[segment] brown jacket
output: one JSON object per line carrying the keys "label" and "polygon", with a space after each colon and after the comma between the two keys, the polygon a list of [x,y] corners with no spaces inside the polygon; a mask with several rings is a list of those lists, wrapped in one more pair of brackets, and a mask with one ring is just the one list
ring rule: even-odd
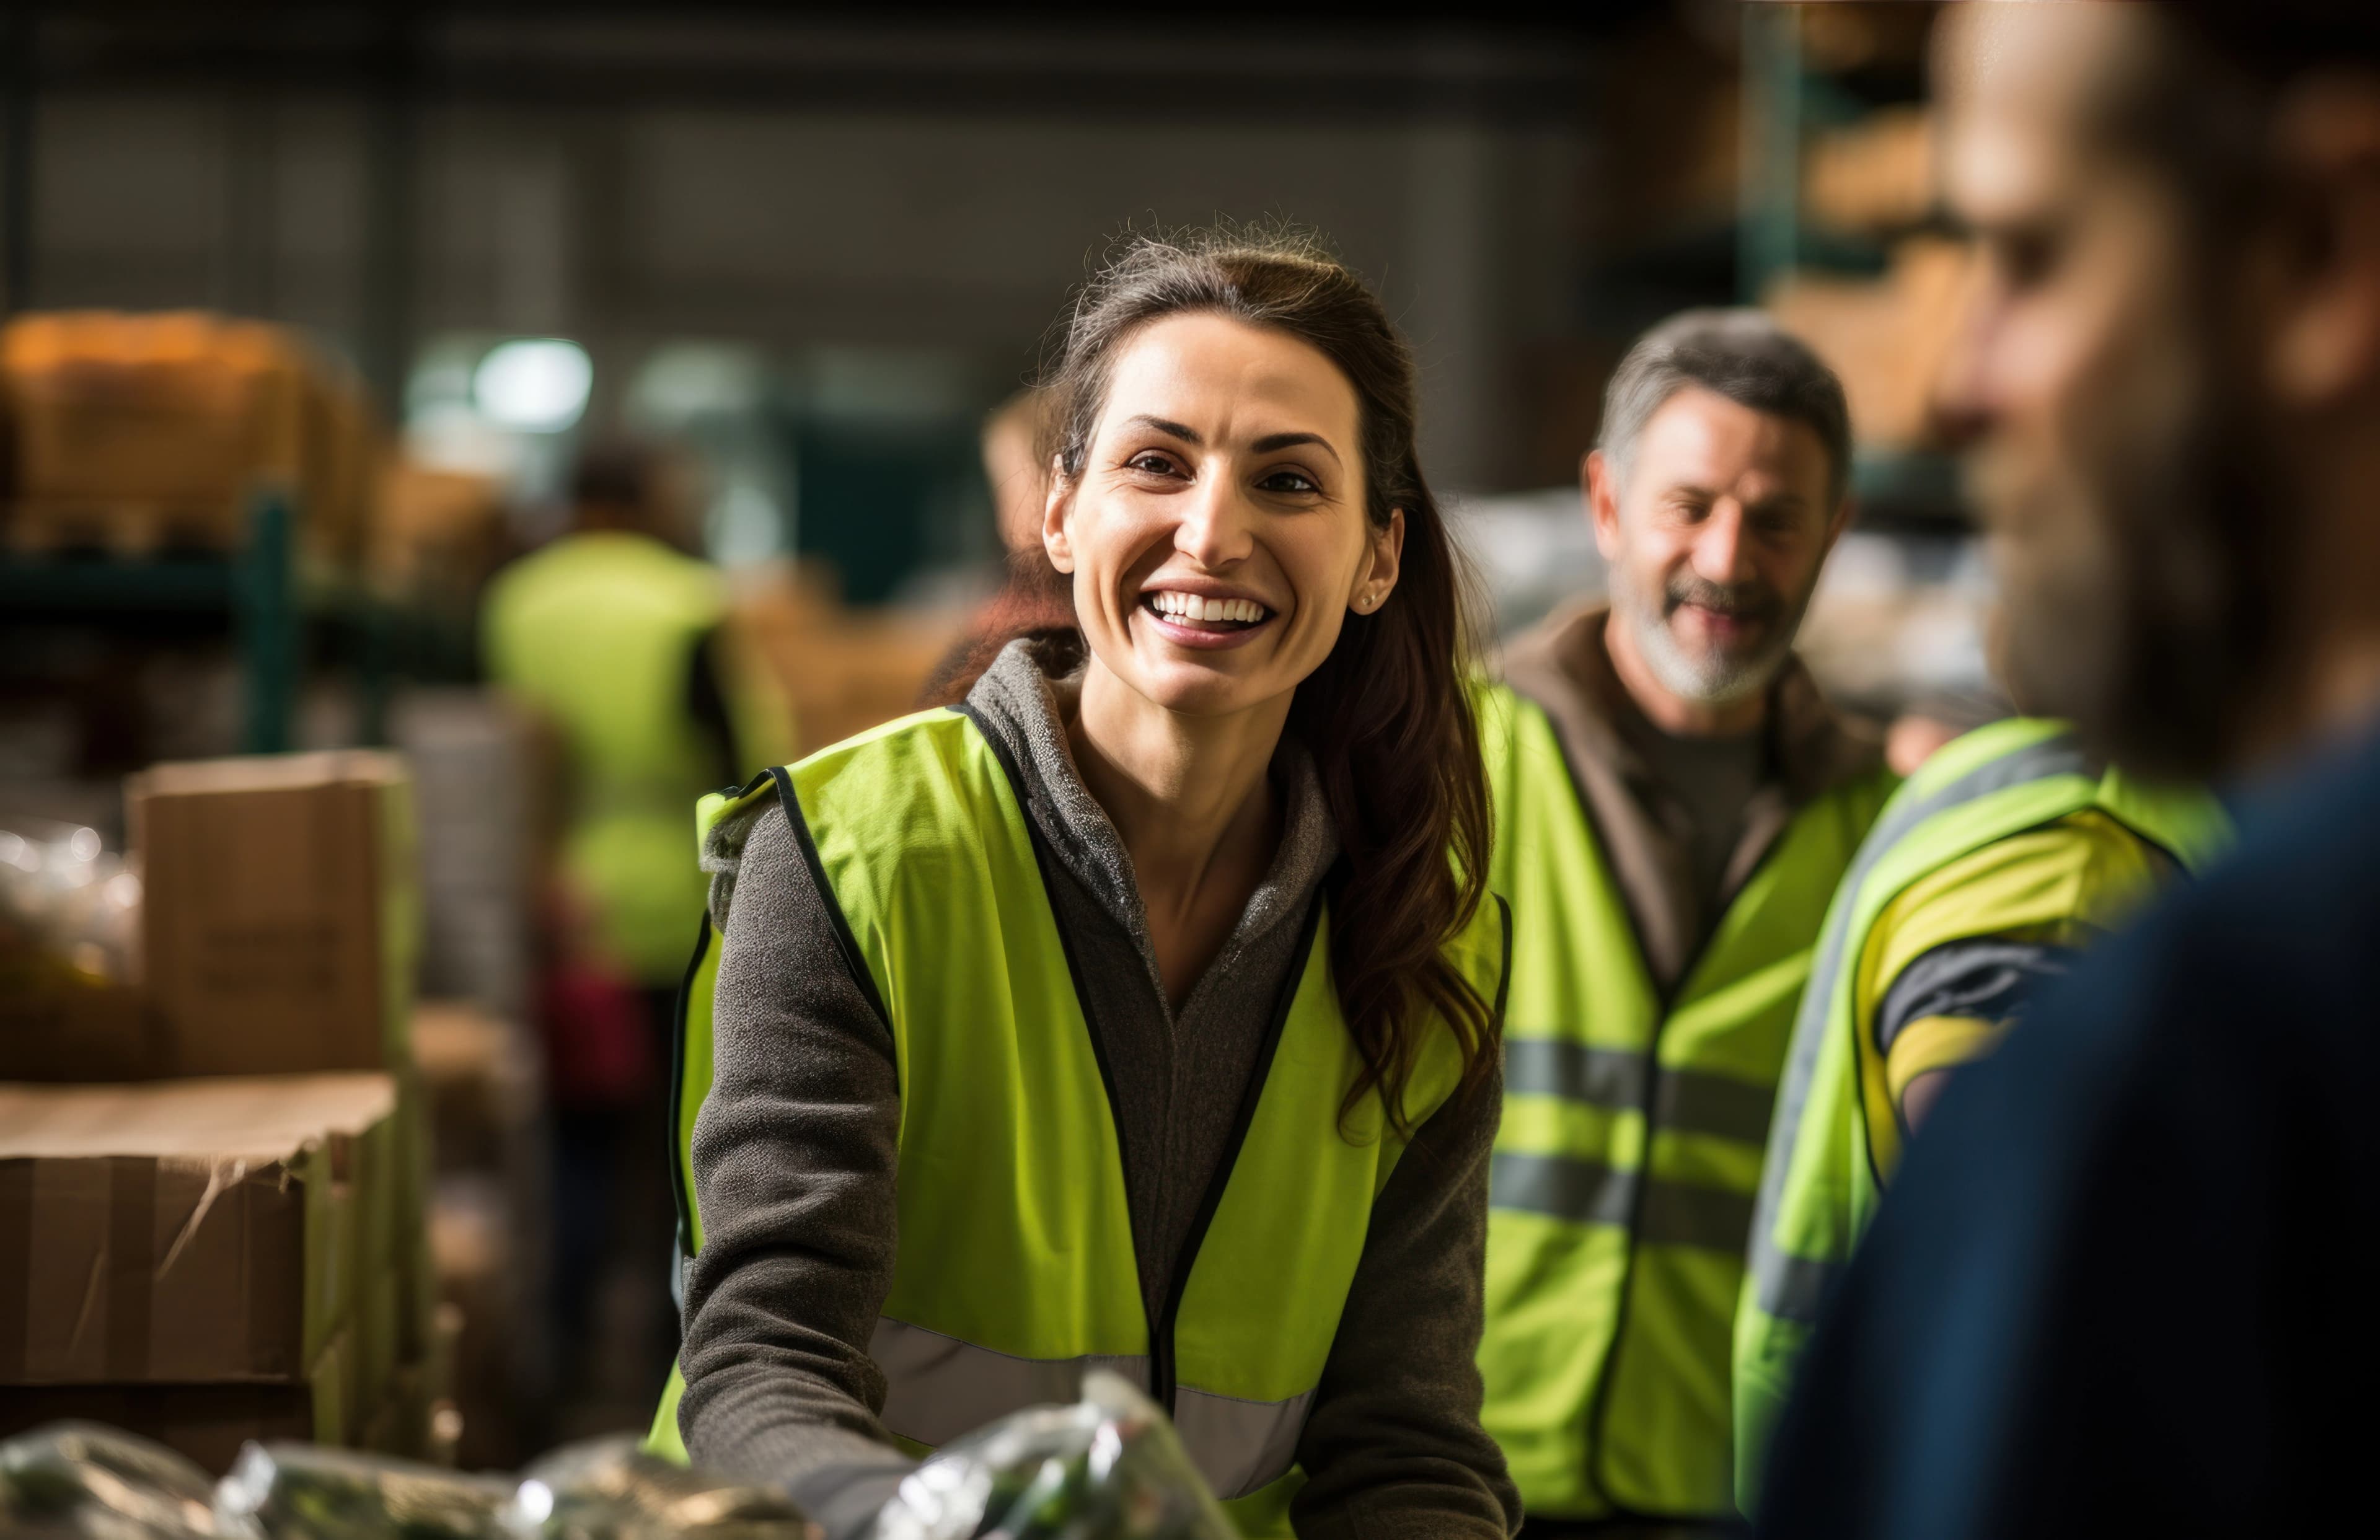
{"label": "brown jacket", "polygon": [[1876,734],[1832,709],[1798,658],[1791,660],[1770,687],[1766,721],[1767,773],[1747,811],[1717,905],[1706,915],[1692,877],[1685,808],[1653,774],[1637,745],[1652,731],[1615,673],[1603,640],[1609,609],[1596,604],[1560,611],[1506,648],[1502,673],[1512,688],[1547,711],[1631,915],[1656,982],[1664,989],[1676,984],[1731,900],[1800,807],[1842,782],[1873,770],[1882,759]]}

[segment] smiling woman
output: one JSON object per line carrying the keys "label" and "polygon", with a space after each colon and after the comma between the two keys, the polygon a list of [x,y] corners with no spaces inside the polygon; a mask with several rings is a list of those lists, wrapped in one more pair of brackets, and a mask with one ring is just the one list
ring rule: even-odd
{"label": "smiling woman", "polygon": [[704,866],[715,874],[710,930],[688,978],[681,1124],[686,1345],[654,1437],[739,1475],[788,1485],[839,1540],[862,1534],[917,1455],[1024,1404],[1066,1398],[1092,1363],[1135,1373],[1173,1416],[1191,1457],[1248,1534],[1350,1534],[1379,1528],[1502,1537],[1520,1516],[1500,1457],[1478,1426],[1481,1270],[1509,917],[1482,893],[1488,806],[1470,709],[1457,559],[1415,455],[1412,359],[1359,278],[1304,240],[1220,236],[1134,244],[1079,296],[1050,370],[1044,550],[1070,588],[1076,626],[1012,642],[959,704],[882,728],[706,805]]}
{"label": "smiling woman", "polygon": [[[1053,564],[1075,576],[1075,607],[1091,656],[1072,734],[1087,781],[1181,779],[1164,760],[1232,767],[1210,795],[1257,784],[1285,727],[1314,758],[1346,864],[1330,942],[1342,1008],[1366,1065],[1345,1105],[1380,1088],[1395,1122],[1427,1013],[1454,1025],[1469,1088],[1487,1072],[1486,1011],[1443,958],[1443,946],[1480,903],[1488,800],[1462,680],[1466,648],[1460,564],[1416,459],[1412,356],[1363,282],[1314,244],[1288,236],[1256,241],[1227,236],[1134,245],[1080,297],[1050,381],[1055,437],[1046,534]],[[1188,976],[1211,953],[1192,914],[1175,937]],[[1134,847],[1129,787],[1100,796]],[[1250,621],[1206,615],[1217,600],[1261,611]],[[1169,928],[1150,903],[1161,963]],[[1202,829],[1183,842],[1193,851],[1217,843]]]}

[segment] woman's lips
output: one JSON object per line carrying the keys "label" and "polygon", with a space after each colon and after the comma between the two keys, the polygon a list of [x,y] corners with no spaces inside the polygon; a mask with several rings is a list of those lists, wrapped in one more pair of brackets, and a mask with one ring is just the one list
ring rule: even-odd
{"label": "woman's lips", "polygon": [[1278,612],[1261,606],[1262,618],[1253,621],[1227,622],[1195,621],[1183,614],[1168,613],[1157,607],[1155,593],[1145,596],[1134,608],[1171,643],[1196,650],[1227,650],[1243,646],[1268,630],[1279,618]]}

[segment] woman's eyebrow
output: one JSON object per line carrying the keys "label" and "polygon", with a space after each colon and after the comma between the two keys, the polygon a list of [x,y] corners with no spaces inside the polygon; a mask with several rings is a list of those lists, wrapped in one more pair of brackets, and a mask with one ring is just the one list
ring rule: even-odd
{"label": "woman's eyebrow", "polygon": [[[1286,431],[1260,437],[1250,445],[1251,452],[1262,455],[1298,445],[1312,444],[1320,447],[1337,462],[1344,464],[1334,446],[1322,435],[1308,431]],[[1124,419],[1126,425],[1146,428],[1177,439],[1190,445],[1203,447],[1206,442],[1201,434],[1187,425],[1148,414],[1135,414]]]}
{"label": "woman's eyebrow", "polygon": [[1251,446],[1253,453],[1267,454],[1289,447],[1305,444],[1311,444],[1323,448],[1337,463],[1341,458],[1335,449],[1327,439],[1317,433],[1302,431],[1292,431],[1268,435],[1255,441]]}
{"label": "woman's eyebrow", "polygon": [[1195,446],[1204,446],[1203,437],[1192,428],[1183,424],[1147,414],[1136,414],[1125,419],[1126,425],[1148,428]]}

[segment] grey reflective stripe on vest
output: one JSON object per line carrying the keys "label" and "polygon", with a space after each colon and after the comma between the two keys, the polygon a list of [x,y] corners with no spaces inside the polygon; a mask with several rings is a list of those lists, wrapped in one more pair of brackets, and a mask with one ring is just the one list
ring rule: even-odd
{"label": "grey reflective stripe on vest", "polygon": [[1555,1038],[1510,1038],[1505,1045],[1505,1094],[1546,1095],[1622,1111],[1644,1107],[1646,1073],[1658,1073],[1652,1105],[1654,1123],[1684,1132],[1713,1134],[1757,1145],[1767,1136],[1773,1098],[1769,1088],[1709,1072],[1649,1066],[1642,1051],[1596,1048]]}
{"label": "grey reflective stripe on vest", "polygon": [[[1085,1355],[1063,1359],[1032,1359],[1003,1353],[909,1323],[880,1317],[870,1338],[869,1354],[888,1380],[881,1421],[889,1431],[919,1443],[938,1448],[1022,1407],[1074,1401],[1087,1370],[1106,1367],[1146,1388],[1149,1381],[1149,1360],[1142,1355]],[[1274,1403],[1245,1401],[1186,1388],[1178,1388],[1173,1418],[1185,1449],[1219,1497],[1227,1500],[1252,1493],[1290,1472],[1313,1392]]]}
{"label": "grey reflective stripe on vest", "polygon": [[2086,758],[2070,735],[2058,734],[1988,762],[1904,806],[1889,807],[1864,842],[1838,891],[1797,1013],[1789,1059],[1764,1162],[1748,1263],[1760,1309],[1776,1318],[1811,1324],[1841,1264],[1834,1260],[1792,1256],[1776,1245],[1773,1231],[1791,1156],[1828,1026],[1860,889],[1889,851],[1928,819],[1950,808],[2023,783],[2062,775],[2092,775]]}
{"label": "grey reflective stripe on vest", "polygon": [[1635,1225],[1639,1238],[1650,1243],[1692,1246],[1742,1255],[1753,1216],[1752,1199],[1737,1192],[1645,1176],[1641,1170],[1623,1170],[1570,1157],[1500,1151],[1491,1156],[1490,1203],[1493,1207],[1542,1214],[1576,1224]]}
{"label": "grey reflective stripe on vest", "polygon": [[1176,1389],[1174,1422],[1185,1449],[1222,1500],[1248,1496],[1289,1473],[1295,1462],[1297,1443],[1315,1393],[1311,1390],[1280,1403],[1245,1401],[1184,1387]]}

